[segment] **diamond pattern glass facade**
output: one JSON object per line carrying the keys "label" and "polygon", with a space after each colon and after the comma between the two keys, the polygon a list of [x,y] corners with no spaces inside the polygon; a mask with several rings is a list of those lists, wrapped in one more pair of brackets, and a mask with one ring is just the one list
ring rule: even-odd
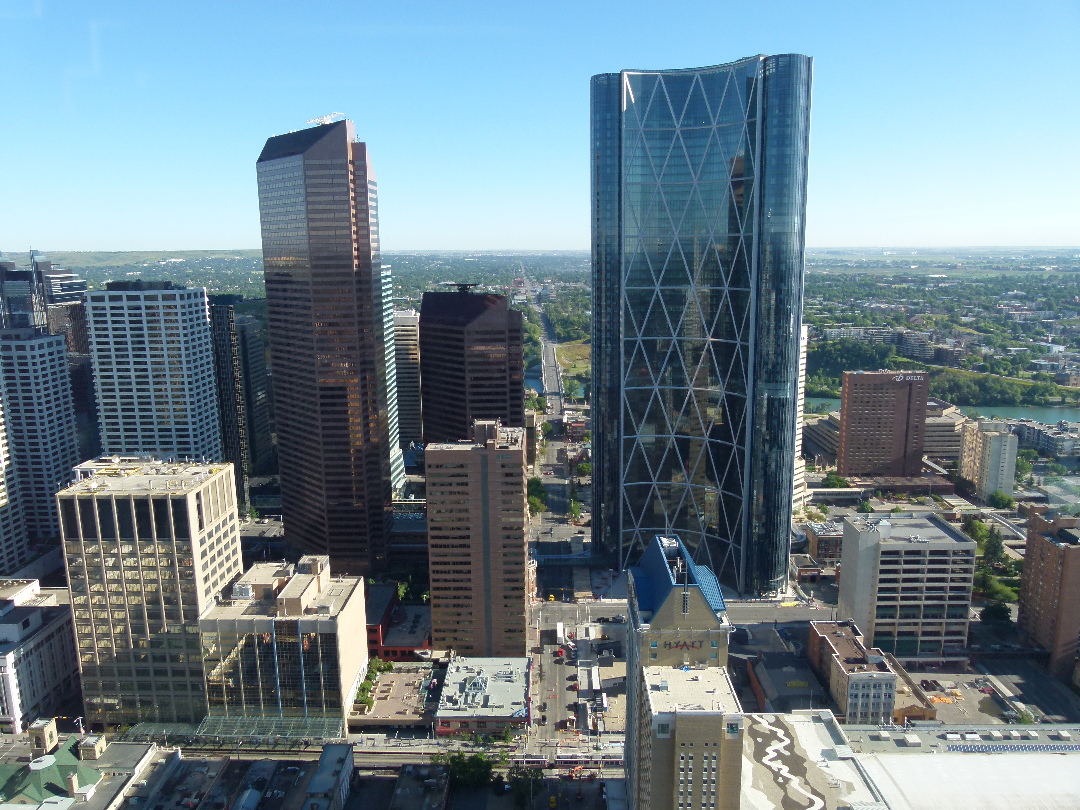
{"label": "diamond pattern glass facade", "polygon": [[633,71],[595,76],[592,83],[594,358],[594,535],[626,567],[656,534],[679,533],[696,556],[742,592],[771,592],[785,584],[790,527],[799,341],[802,314],[804,222],[812,60],[799,55],[755,56],[717,67],[670,71]]}

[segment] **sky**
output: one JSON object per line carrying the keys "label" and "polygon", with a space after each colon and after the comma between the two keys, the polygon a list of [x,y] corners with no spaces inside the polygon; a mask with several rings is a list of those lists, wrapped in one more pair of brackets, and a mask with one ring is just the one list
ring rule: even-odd
{"label": "sky", "polygon": [[826,0],[671,2],[502,2],[200,0],[140,2],[0,0],[0,250],[144,250],[257,248],[260,244],[255,162],[266,137],[305,127],[306,120],[338,111],[355,120],[358,136],[368,143],[378,177],[383,250],[587,250],[590,240],[588,150],[589,79],[594,73],[718,64],[756,53],[800,52],[815,57],[807,225],[807,246],[1078,246],[1080,234],[1080,2],[830,2]]}

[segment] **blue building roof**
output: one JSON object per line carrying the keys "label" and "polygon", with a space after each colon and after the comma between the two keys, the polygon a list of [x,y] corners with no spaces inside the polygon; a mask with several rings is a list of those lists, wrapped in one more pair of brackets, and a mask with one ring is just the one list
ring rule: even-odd
{"label": "blue building roof", "polygon": [[717,577],[707,566],[696,564],[691,558],[689,552],[678,536],[667,536],[657,535],[642,555],[637,565],[630,568],[638,603],[639,611],[655,612],[664,602],[672,591],[684,587],[699,589],[712,610],[719,616],[727,610]]}

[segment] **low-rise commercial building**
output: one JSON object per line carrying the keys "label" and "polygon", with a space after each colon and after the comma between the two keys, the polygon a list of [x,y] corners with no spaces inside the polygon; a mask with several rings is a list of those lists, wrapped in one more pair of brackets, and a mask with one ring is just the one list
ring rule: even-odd
{"label": "low-rise commercial building", "polygon": [[805,525],[808,541],[808,552],[811,557],[823,564],[834,564],[840,560],[842,547],[843,533],[842,524],[834,521],[825,521],[823,522],[809,522]]}
{"label": "low-rise commercial building", "polygon": [[808,655],[811,666],[827,687],[845,722],[853,724],[888,724],[893,722],[898,678],[881,650],[866,647],[861,634],[852,621],[821,621],[810,623]]}
{"label": "low-rise commercial building", "polygon": [[852,620],[865,634],[865,644],[892,654],[906,666],[912,663],[920,667],[965,662],[976,549],[976,543],[937,515],[925,516],[898,514],[885,519],[861,517],[845,518],[838,618]]}
{"label": "low-rise commercial building", "polygon": [[147,776],[163,753],[152,743],[109,742],[102,736],[59,738],[54,719],[37,721],[31,729],[29,737],[15,737],[0,753],[0,804],[26,810],[116,810],[124,804],[126,795],[134,790],[140,780]]}
{"label": "low-rise commercial building", "polygon": [[436,716],[435,730],[439,736],[466,735],[501,735],[508,729],[523,729],[529,724],[531,715],[531,658],[455,658],[448,666]]}
{"label": "low-rise commercial building", "polygon": [[1051,653],[1048,668],[1060,677],[1067,677],[1075,665],[1080,635],[1080,518],[1052,513],[1042,515],[1032,514],[1029,520],[1017,622],[1021,634],[1029,644],[1043,648]]}
{"label": "low-rise commercial building", "polygon": [[431,630],[430,607],[423,605],[402,605],[398,598],[398,585],[394,583],[375,583],[367,586],[366,603],[368,652],[370,657],[391,661],[416,661],[424,658],[419,652],[431,649]]}
{"label": "low-rise commercial building", "polygon": [[57,709],[64,701],[78,693],[79,683],[79,666],[71,608],[66,605],[59,605],[54,594],[42,594],[38,580],[0,579],[0,732],[14,734],[22,733],[32,721]]}
{"label": "low-rise commercial building", "polygon": [[231,599],[222,601],[199,620],[209,717],[336,719],[344,724],[368,665],[367,645],[356,643],[366,628],[363,578],[331,576],[329,556],[303,556],[296,566],[280,563],[264,563],[253,566],[231,586]]}

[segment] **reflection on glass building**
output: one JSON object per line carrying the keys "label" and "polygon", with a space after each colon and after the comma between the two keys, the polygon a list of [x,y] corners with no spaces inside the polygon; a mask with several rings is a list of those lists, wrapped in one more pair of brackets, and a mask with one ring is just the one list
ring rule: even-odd
{"label": "reflection on glass building", "polygon": [[[368,655],[363,639],[366,631],[363,580],[355,577],[331,578],[328,556],[305,556],[294,566],[283,563],[257,563],[232,585],[231,600],[224,600],[199,620],[209,717],[299,718],[330,723],[324,731],[341,733],[367,665]],[[319,726],[311,726],[313,735]]]}
{"label": "reflection on glass building", "polygon": [[699,561],[741,592],[772,593],[785,585],[790,529],[799,339],[802,318],[804,227],[812,59],[799,55],[755,56],[715,67],[666,71],[629,71],[592,77],[593,350],[594,536],[626,568],[656,534],[678,533]]}
{"label": "reflection on glass building", "polygon": [[392,516],[389,507],[395,490],[404,484],[404,470],[398,439],[391,274],[380,257],[377,183],[366,144],[357,141],[352,121],[344,120],[268,138],[257,164],[272,380],[284,526],[290,541],[309,553],[329,554],[340,571],[367,572],[384,566]]}

